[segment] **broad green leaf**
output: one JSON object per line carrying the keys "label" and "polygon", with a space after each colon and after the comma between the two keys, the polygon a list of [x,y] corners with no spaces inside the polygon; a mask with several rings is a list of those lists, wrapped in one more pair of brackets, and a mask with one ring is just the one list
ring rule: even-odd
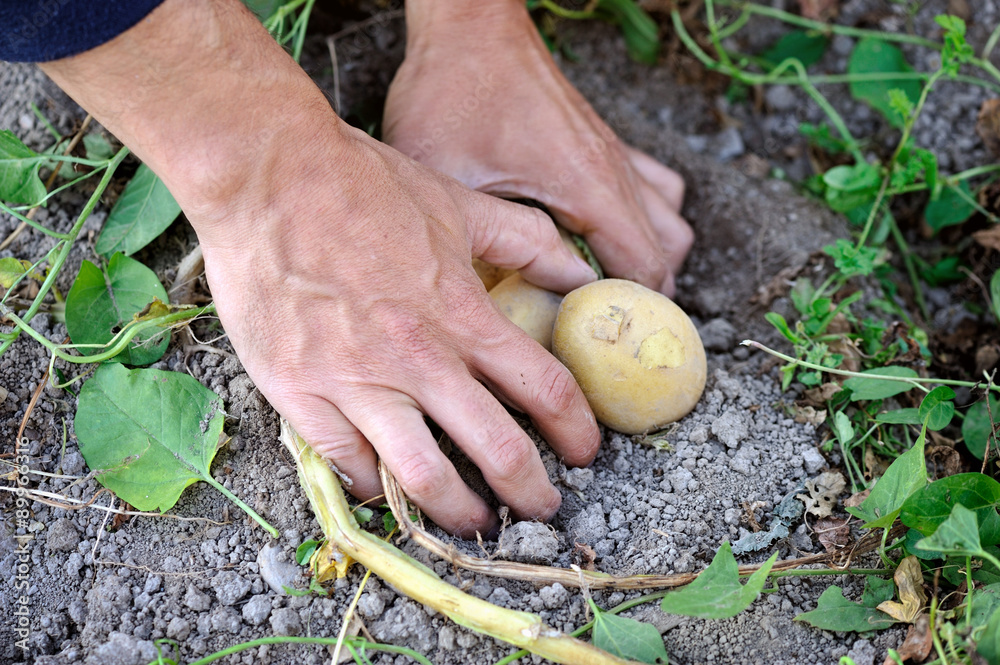
{"label": "broad green leaf", "polygon": [[990,395],[989,400],[989,409],[985,400],[974,404],[969,408],[962,426],[962,435],[969,451],[979,459],[983,459],[986,449],[987,441],[989,438],[990,450],[997,452],[997,441],[996,436],[993,432],[993,423],[991,423],[991,414],[994,421],[1000,421],[1000,400]]}
{"label": "broad green leaf", "polygon": [[[167,303],[167,293],[151,269],[119,252],[110,258],[106,273],[89,261],[84,261],[66,299],[66,325],[73,344],[106,344],[123,327],[155,299]],[[114,360],[133,365],[149,364],[161,358],[169,343],[169,331],[152,331],[137,336]],[[100,352],[101,348],[84,348],[80,351],[86,355]]]}
{"label": "broad green leaf", "polygon": [[926,432],[922,431],[915,445],[908,451],[899,456],[888,468],[882,477],[876,482],[869,495],[859,506],[846,508],[848,512],[866,522],[862,528],[888,528],[899,514],[902,506],[909,496],[927,484],[926,466],[924,456],[924,449]]}
{"label": "broad green leaf", "polygon": [[116,252],[131,255],[159,236],[180,215],[181,209],[160,179],[145,165],[141,165],[132,179],[127,185],[113,208],[95,245],[95,250],[104,257]]}
{"label": "broad green leaf", "polygon": [[960,504],[955,504],[948,518],[940,524],[933,534],[916,543],[915,547],[920,550],[940,552],[947,554],[969,556],[980,556],[982,552],[982,547],[979,537],[979,526],[976,513]]}
{"label": "broad green leaf", "polygon": [[922,421],[917,408],[903,408],[879,414],[875,418],[876,422],[887,424],[902,424],[921,425]]}
{"label": "broad green leaf", "polygon": [[612,17],[612,21],[620,27],[625,40],[629,56],[638,62],[649,64],[655,64],[659,53],[660,45],[657,23],[633,0],[598,0],[597,7],[599,11],[607,13]]}
{"label": "broad green leaf", "polygon": [[881,174],[878,168],[865,162],[861,164],[836,166],[825,172],[822,179],[826,187],[825,200],[830,207],[839,212],[846,212],[864,205],[870,206],[876,197],[881,183]]}
{"label": "broad green leaf", "polygon": [[[940,198],[930,201],[925,208],[924,216],[928,226],[936,232],[946,227],[960,224],[966,221],[975,213],[976,207],[969,201],[975,199],[966,181],[961,181],[958,187],[948,186],[943,189]],[[960,194],[959,189],[965,196]]]}
{"label": "broad green leaf", "polygon": [[946,555],[944,553],[927,550],[921,550],[916,548],[916,543],[925,537],[916,529],[911,528],[907,530],[903,544],[906,554],[915,556],[922,560],[946,559]]}
{"label": "broad green leaf", "polygon": [[745,584],[740,583],[738,568],[729,543],[724,542],[709,565],[692,583],[685,587],[667,594],[661,602],[661,609],[666,613],[717,619],[733,617],[748,607],[758,596],[777,557],[777,551],[762,565],[760,569],[751,575]]}
{"label": "broad green leaf", "polygon": [[831,586],[825,590],[818,600],[816,609],[796,616],[794,621],[802,621],[819,629],[846,632],[864,632],[886,628],[897,622],[892,617],[879,610],[850,601],[844,598],[842,589],[838,586]]}
{"label": "broad green leaf", "polygon": [[990,285],[990,297],[993,309],[994,317],[995,315],[1000,322],[1000,270],[997,270],[991,278]]}
{"label": "broad green leaf", "polygon": [[[851,401],[883,399],[894,396],[912,389],[914,385],[908,382],[864,377],[851,377],[844,382],[843,387],[851,390]],[[861,373],[879,376],[890,376],[912,378],[917,378],[918,374],[912,369],[900,366],[888,366],[867,370]]]}
{"label": "broad green leaf", "polygon": [[926,536],[932,535],[949,516],[954,505],[960,504],[976,513],[980,529],[980,541],[986,545],[1000,544],[1000,517],[997,513],[997,508],[1000,504],[1000,483],[984,474],[972,472],[954,475],[937,480],[914,493],[903,503],[900,515],[902,523]]}
{"label": "broad green leaf", "polygon": [[148,369],[129,370],[116,362],[99,366],[92,378],[85,383],[80,392],[74,425],[81,453],[101,484],[113,491],[120,499],[143,511],[157,510],[165,511],[174,506],[185,488],[200,479],[216,485],[209,468],[220,440],[224,418],[222,399],[188,374]]}
{"label": "broad green leaf", "polygon": [[875,608],[883,602],[892,600],[895,594],[895,584],[892,578],[884,578],[876,576],[868,576],[867,575],[861,603],[864,607]]}
{"label": "broad green leaf", "polygon": [[953,400],[955,396],[955,391],[946,386],[941,386],[932,390],[926,395],[919,406],[918,412],[921,422],[925,424],[929,430],[936,431],[943,429],[951,422],[955,412],[955,406]]}
{"label": "broad green leaf", "polygon": [[822,34],[800,30],[791,30],[778,39],[772,46],[762,53],[761,57],[773,67],[790,58],[797,58],[805,68],[821,60],[829,43],[829,39]]}
{"label": "broad green leaf", "polygon": [[973,591],[971,598],[971,625],[975,627],[985,625],[996,609],[1000,609],[1000,584],[991,584],[981,587],[976,587]]}
{"label": "broad green leaf", "polygon": [[[849,58],[848,67],[848,74],[901,73],[913,72],[913,68],[907,63],[901,50],[894,46],[880,39],[868,37],[858,41]],[[902,127],[903,119],[890,105],[889,89],[899,89],[914,105],[919,98],[921,91],[921,83],[915,80],[901,79],[891,79],[879,81],[851,81],[850,92],[854,98],[865,102],[877,110],[896,127]]]}
{"label": "broad green leaf", "polygon": [[592,631],[594,645],[620,658],[654,665],[668,662],[668,656],[660,633],[655,626],[625,617],[621,617],[601,610],[592,600],[587,599],[594,613],[594,625]]}
{"label": "broad green leaf", "polygon": [[101,133],[91,133],[85,135],[82,140],[85,148],[88,159],[109,159],[113,156],[115,151],[107,139]]}
{"label": "broad green leaf", "polygon": [[36,203],[46,196],[46,189],[38,174],[42,161],[37,153],[27,147],[10,130],[0,130],[0,200],[16,203],[29,204]]}
{"label": "broad green leaf", "polygon": [[4,290],[8,289],[23,276],[25,275],[32,265],[30,262],[11,257],[0,259],[0,285]]}
{"label": "broad green leaf", "polygon": [[988,663],[994,665],[1000,662],[1000,611],[995,609],[987,621],[984,630],[979,636],[979,640],[976,644],[976,650],[981,657]]}

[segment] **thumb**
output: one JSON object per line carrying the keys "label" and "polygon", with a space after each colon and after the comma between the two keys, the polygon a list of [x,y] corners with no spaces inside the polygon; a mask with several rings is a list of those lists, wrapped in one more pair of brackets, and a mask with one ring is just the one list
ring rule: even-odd
{"label": "thumb", "polygon": [[562,240],[553,220],[541,210],[506,201],[474,191],[466,215],[472,256],[500,267],[518,270],[530,283],[557,292],[564,293],[597,279],[597,275],[585,261],[572,253]]}

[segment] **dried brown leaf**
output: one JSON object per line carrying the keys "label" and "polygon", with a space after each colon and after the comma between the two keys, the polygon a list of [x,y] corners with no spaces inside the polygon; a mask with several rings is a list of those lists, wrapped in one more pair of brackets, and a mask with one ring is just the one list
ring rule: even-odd
{"label": "dried brown leaf", "polygon": [[869,496],[871,489],[867,489],[863,491],[855,494],[845,499],[843,503],[845,507],[855,507],[860,506],[863,501]]}
{"label": "dried brown leaf", "polygon": [[974,232],[972,235],[974,240],[983,247],[997,251],[1000,251],[1000,226],[993,226],[983,230]]}
{"label": "dried brown leaf", "polygon": [[801,9],[801,13],[803,17],[815,20],[826,21],[836,17],[839,12],[839,4],[838,0],[798,0]]}
{"label": "dried brown leaf", "polygon": [[899,601],[886,601],[878,605],[877,609],[881,610],[901,622],[914,623],[920,615],[927,601],[927,597],[923,587],[923,578],[921,569],[917,558],[911,555],[901,561],[894,575]]}
{"label": "dried brown leaf", "polygon": [[[929,618],[927,614],[921,614],[910,628],[903,642],[896,651],[902,661],[911,660],[915,662],[922,662],[929,656],[933,643],[933,637],[929,627]],[[891,657],[887,657],[884,665],[891,665],[895,662]]]}
{"label": "dried brown leaf", "polygon": [[848,519],[836,517],[826,517],[817,521],[814,528],[818,536],[818,540],[827,552],[833,552],[841,549],[847,546],[850,541],[850,530],[848,526]]}
{"label": "dried brown leaf", "polygon": [[804,503],[806,512],[820,518],[830,516],[839,496],[847,486],[843,475],[836,471],[827,471],[813,479],[807,480],[805,484],[808,494],[799,494],[795,497]]}
{"label": "dried brown leaf", "polygon": [[1000,156],[1000,99],[987,99],[982,104],[978,116],[976,126],[976,131],[988,149],[995,155]]}
{"label": "dried brown leaf", "polygon": [[572,554],[575,564],[584,570],[591,571],[595,571],[595,563],[597,556],[595,551],[588,545],[584,543],[574,542],[575,546]]}
{"label": "dried brown leaf", "polygon": [[812,406],[796,406],[794,420],[796,423],[805,424],[821,425],[826,421],[827,413],[826,409],[817,409]]}

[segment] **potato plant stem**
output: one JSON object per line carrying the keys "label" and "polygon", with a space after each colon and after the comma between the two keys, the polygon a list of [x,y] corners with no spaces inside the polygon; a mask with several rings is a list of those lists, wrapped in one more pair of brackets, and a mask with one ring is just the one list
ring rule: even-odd
{"label": "potato plant stem", "polygon": [[221,493],[245,512],[261,526],[274,538],[279,538],[280,534],[276,528],[271,525],[260,515],[238,497],[216,480],[210,475],[203,477],[204,481]]}
{"label": "potato plant stem", "polygon": [[[792,357],[770,348],[754,340],[742,340],[741,345],[755,348],[792,364],[810,369],[841,376],[853,377],[877,380],[896,381],[910,384],[914,387],[926,390],[923,384],[930,384],[967,387],[972,388],[982,388],[984,383],[958,380],[938,379],[939,378],[906,377],[856,372],[829,368]],[[987,389],[1000,392],[1000,385],[991,385]]]}
{"label": "potato plant stem", "polygon": [[405,595],[444,614],[462,626],[524,648],[556,662],[578,665],[616,665],[630,663],[544,625],[538,616],[525,612],[504,609],[465,593],[437,577],[432,571],[390,544],[361,529],[352,515],[339,482],[325,461],[306,444],[285,420],[281,422],[281,440],[296,460],[300,481],[326,537],[335,544],[341,552],[361,563]]}
{"label": "potato plant stem", "polygon": [[[196,661],[189,663],[189,665],[206,665],[231,655],[260,646],[274,644],[313,644],[331,646],[338,641],[334,638],[312,637],[279,636],[262,638],[237,644],[204,657]],[[347,642],[356,648],[364,648],[371,651],[380,651],[408,656],[422,665],[434,665],[426,657],[410,649],[393,645],[373,643],[361,638],[348,638]],[[156,665],[163,661],[158,660],[149,662],[149,665]]]}

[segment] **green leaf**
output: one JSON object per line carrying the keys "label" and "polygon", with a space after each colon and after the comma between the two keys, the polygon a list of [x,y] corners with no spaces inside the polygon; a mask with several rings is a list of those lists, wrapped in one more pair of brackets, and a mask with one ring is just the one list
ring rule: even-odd
{"label": "green leaf", "polygon": [[940,479],[913,493],[904,503],[900,515],[902,523],[926,536],[932,535],[949,516],[954,505],[959,504],[970,510],[975,511],[980,528],[980,541],[986,545],[1000,544],[1000,517],[997,513],[997,508],[1000,504],[1000,483],[982,473],[962,473]]}
{"label": "green leaf", "polygon": [[[851,377],[844,382],[843,387],[851,390],[851,401],[883,399],[894,396],[912,389],[914,385],[907,382],[864,377]],[[869,374],[879,376],[892,376],[912,378],[917,378],[918,374],[912,369],[899,366],[888,366],[864,371],[863,374]]]}
{"label": "green leaf", "polygon": [[[913,72],[913,68],[907,63],[901,50],[880,39],[869,37],[858,41],[849,58],[848,67],[848,74],[903,73]],[[903,118],[890,105],[889,89],[899,89],[913,105],[919,98],[922,87],[919,81],[904,79],[890,79],[878,81],[851,81],[850,90],[853,97],[870,105],[878,111],[897,127],[903,127]]]}
{"label": "green leaf", "polygon": [[306,540],[296,548],[295,557],[297,563],[301,566],[307,565],[313,554],[321,543],[316,540]]}
{"label": "green leaf", "polygon": [[131,255],[159,236],[180,215],[181,209],[160,179],[145,165],[141,165],[125,188],[109,215],[106,223],[95,245],[95,251],[104,257],[116,252]]}
{"label": "green leaf", "polygon": [[895,594],[895,584],[892,578],[886,578],[867,575],[861,603],[864,607],[875,608],[882,602],[892,600]]}
{"label": "green leaf", "polygon": [[373,510],[365,506],[357,506],[353,511],[354,519],[360,524],[366,524],[373,518],[374,514]]}
{"label": "green leaf", "polygon": [[846,446],[854,439],[855,433],[854,429],[849,417],[843,411],[837,411],[834,415],[834,431],[838,439],[842,445]]}
{"label": "green leaf", "polygon": [[982,552],[982,547],[979,537],[979,526],[976,513],[960,504],[955,504],[948,518],[940,524],[933,534],[916,543],[915,547],[920,550],[940,552],[947,554],[970,556],[980,556]]}
{"label": "green leaf", "polygon": [[917,408],[903,408],[876,415],[876,422],[887,424],[900,424],[921,425],[922,421]]}
{"label": "green leaf", "polygon": [[645,64],[655,64],[659,53],[660,45],[657,25],[649,15],[632,0],[599,0],[597,4],[598,10],[607,13],[620,28],[624,37],[629,55],[632,59]]}
{"label": "green leaf", "polygon": [[388,533],[390,533],[397,527],[397,523],[393,513],[388,512],[383,515],[382,521],[384,530]]}
{"label": "green leaf", "polygon": [[91,133],[85,135],[82,140],[86,151],[87,158],[95,160],[104,160],[109,159],[113,156],[115,151],[107,139],[101,133]]}
{"label": "green leaf", "polygon": [[808,67],[821,59],[825,52],[830,40],[822,34],[800,30],[792,30],[787,32],[770,47],[762,53],[761,57],[773,67],[790,58],[798,59],[804,67]]}
{"label": "green leaf", "polygon": [[754,573],[750,576],[745,585],[740,583],[738,568],[729,543],[725,542],[720,548],[709,565],[692,583],[685,587],[667,594],[661,602],[661,609],[666,613],[714,619],[730,618],[747,608],[757,598],[778,555],[777,551]]}
{"label": "green leaf", "polygon": [[874,247],[855,247],[852,242],[842,238],[836,240],[834,244],[823,247],[823,252],[831,256],[837,269],[846,277],[870,275],[874,268],[874,263],[878,253]]}
{"label": "green leaf", "polygon": [[43,161],[37,153],[27,147],[10,130],[0,130],[0,199],[13,203],[31,204],[39,202],[47,193],[44,184],[37,174]]}
{"label": "green leaf", "polygon": [[1000,611],[995,610],[988,620],[976,646],[976,650],[981,657],[988,663],[992,665],[1000,662]]}
{"label": "green leaf", "polygon": [[1000,400],[990,394],[988,406],[986,401],[981,401],[974,404],[969,408],[962,426],[962,433],[966,446],[973,455],[980,459],[984,457],[988,439],[991,450],[996,451],[998,445],[996,436],[993,432],[993,426],[990,416],[996,421],[1000,421]]}
{"label": "green leaf", "polygon": [[913,447],[893,461],[884,474],[876,483],[868,496],[859,506],[846,508],[849,513],[865,521],[863,528],[888,528],[894,522],[907,498],[916,491],[924,487],[927,483],[926,466],[924,456],[924,450],[926,431],[922,431]]}
{"label": "green leaf", "polygon": [[4,290],[8,289],[28,272],[32,265],[30,262],[10,257],[0,259],[0,285]]}
{"label": "green leaf", "polygon": [[849,601],[843,595],[842,589],[837,586],[831,586],[825,590],[818,600],[816,609],[796,616],[794,621],[802,621],[819,629],[844,632],[865,632],[887,628],[897,622],[891,616],[879,610]]}
{"label": "green leaf", "polygon": [[[166,292],[152,270],[135,260],[118,253],[111,257],[106,273],[89,261],[84,261],[66,299],[65,313],[67,330],[74,344],[106,344],[123,327],[156,298],[165,304],[168,300]],[[169,343],[169,331],[154,331],[139,334],[115,360],[134,365],[150,364],[162,357]],[[100,353],[100,348],[81,348],[82,354]]]}
{"label": "green leaf", "polygon": [[939,198],[928,203],[924,212],[925,222],[936,232],[946,227],[960,224],[966,221],[977,211],[971,200],[975,200],[967,181],[961,181],[957,187],[949,185],[943,189]]}
{"label": "green leaf", "polygon": [[158,510],[165,511],[174,506],[185,488],[199,479],[216,485],[209,468],[222,434],[224,415],[221,398],[187,374],[149,369],[128,370],[116,362],[98,366],[94,375],[81,389],[74,424],[80,451],[91,469],[97,471],[97,480],[122,499],[142,511]]}
{"label": "green leaf", "polygon": [[654,626],[630,618],[617,616],[601,610],[593,601],[587,598],[594,613],[594,625],[592,631],[594,645],[603,650],[622,659],[651,664],[668,663],[668,656],[659,630]]}
{"label": "green leaf", "polygon": [[828,205],[836,211],[845,212],[866,204],[870,206],[876,197],[881,184],[881,172],[877,167],[867,163],[859,163],[854,165],[843,165],[834,167],[823,173],[823,182],[826,187],[825,198]]}
{"label": "green leaf", "polygon": [[791,342],[794,344],[800,343],[802,340],[793,332],[785,319],[781,314],[772,311],[765,314],[764,318],[769,322],[783,335]]}
{"label": "green leaf", "polygon": [[985,625],[989,619],[997,609],[1000,609],[1000,584],[991,584],[983,587],[977,587],[973,590],[971,598],[971,626],[976,627]]}
{"label": "green leaf", "polygon": [[919,407],[918,412],[921,422],[925,424],[929,430],[938,431],[950,424],[955,412],[955,406],[953,400],[955,396],[955,391],[946,386],[940,386],[930,391],[923,399]]}

